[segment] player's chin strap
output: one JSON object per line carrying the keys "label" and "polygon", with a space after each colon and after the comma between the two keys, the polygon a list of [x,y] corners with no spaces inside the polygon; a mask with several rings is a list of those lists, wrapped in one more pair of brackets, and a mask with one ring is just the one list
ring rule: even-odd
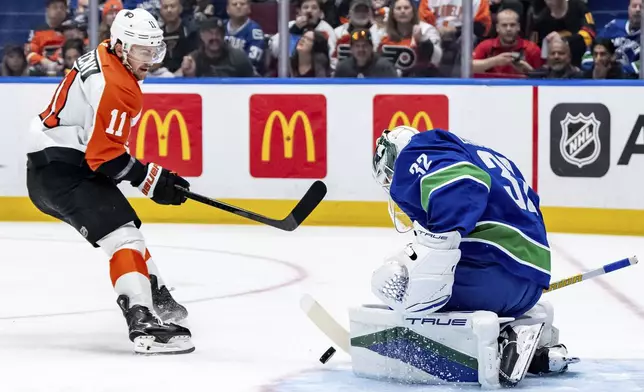
{"label": "player's chin strap", "polygon": [[372,274],[372,291],[382,301],[396,311],[405,312],[424,312],[429,313],[437,311],[450,300],[454,278],[454,271],[462,252],[458,249],[461,239],[459,232],[435,233],[430,232],[414,221],[413,228],[416,234],[416,244],[410,244],[401,252],[386,259],[384,264]]}

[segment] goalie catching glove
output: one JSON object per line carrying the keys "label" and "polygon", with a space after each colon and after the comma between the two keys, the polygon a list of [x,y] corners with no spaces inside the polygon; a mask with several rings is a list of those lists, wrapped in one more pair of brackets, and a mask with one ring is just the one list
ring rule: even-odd
{"label": "goalie catching glove", "polygon": [[189,189],[190,185],[188,181],[183,178],[176,173],[163,168],[157,164],[149,162],[146,166],[147,171],[144,180],[138,184],[132,183],[132,185],[136,187],[146,196],[159,204],[166,205],[179,205],[185,202],[187,199],[184,193],[174,186],[178,185],[185,189]]}
{"label": "goalie catching glove", "polygon": [[461,239],[459,232],[453,232],[436,234],[428,231],[414,221],[414,228],[416,235],[416,244],[410,244],[401,252],[387,259],[383,265],[372,274],[372,291],[377,297],[394,310],[400,312],[436,312],[448,302],[451,297],[454,280],[454,271],[462,252],[458,249]]}

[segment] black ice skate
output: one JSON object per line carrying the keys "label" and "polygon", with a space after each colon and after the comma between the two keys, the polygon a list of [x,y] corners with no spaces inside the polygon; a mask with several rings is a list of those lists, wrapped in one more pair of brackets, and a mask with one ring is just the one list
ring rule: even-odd
{"label": "black ice skate", "polygon": [[180,304],[176,302],[165,285],[161,287],[158,286],[158,278],[154,275],[150,275],[150,281],[151,285],[154,310],[163,322],[169,322],[178,323],[187,318],[188,314],[187,309]]}
{"label": "black ice skate", "polygon": [[577,357],[569,357],[567,349],[563,344],[558,344],[551,347],[543,347],[536,350],[532,361],[528,369],[528,372],[535,375],[543,375],[563,373],[569,369],[567,365],[577,363],[581,360]]}
{"label": "black ice skate", "polygon": [[191,341],[191,333],[187,328],[171,323],[165,324],[151,312],[147,307],[139,305],[129,306],[129,298],[125,295],[120,295],[117,300],[118,305],[122,310],[129,328],[129,338],[134,344],[134,351],[139,354],[178,354],[189,353],[195,350],[195,348]]}
{"label": "black ice skate", "polygon": [[524,377],[532,359],[537,345],[544,327],[543,323],[532,325],[506,326],[501,332],[499,339],[499,353],[500,357],[499,380],[501,385],[507,387],[515,387]]}

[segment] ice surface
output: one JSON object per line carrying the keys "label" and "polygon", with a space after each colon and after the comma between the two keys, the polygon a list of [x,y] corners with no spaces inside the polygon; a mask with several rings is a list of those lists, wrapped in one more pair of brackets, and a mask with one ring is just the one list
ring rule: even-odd
{"label": "ice surface", "polygon": [[[411,238],[389,229],[303,227],[291,233],[260,226],[175,225],[144,225],[148,246],[168,284],[177,288],[173,295],[188,306],[196,352],[183,356],[143,357],[132,354],[125,323],[116,304],[109,277],[106,254],[86,243],[80,235],[66,225],[47,223],[0,223],[0,247],[4,252],[0,267],[0,289],[3,295],[0,310],[0,391],[239,391],[283,392],[318,391],[368,391],[373,392],[479,390],[475,387],[397,385],[358,378],[351,374],[348,355],[339,352],[324,366],[317,359],[332,344],[299,310],[300,295],[310,293],[344,325],[348,326],[347,306],[377,301],[370,293],[369,276],[384,256],[399,250]],[[564,377],[526,379],[519,388],[524,391],[602,391],[621,392],[644,391],[644,294],[644,238],[550,234],[553,255],[553,280],[632,255],[640,256],[641,264],[547,294],[555,306],[555,322],[561,331],[561,340],[583,361]]]}

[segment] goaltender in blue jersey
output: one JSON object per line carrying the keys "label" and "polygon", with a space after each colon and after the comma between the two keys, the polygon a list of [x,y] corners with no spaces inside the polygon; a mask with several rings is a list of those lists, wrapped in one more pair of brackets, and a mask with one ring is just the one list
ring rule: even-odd
{"label": "goaltender in blue jersey", "polygon": [[[398,320],[425,320],[429,314],[439,311],[448,318],[451,311],[473,320],[486,311],[513,321],[502,326],[498,339],[499,362],[492,361],[490,366],[499,368],[499,383],[508,386],[518,385],[527,372],[534,374],[566,372],[568,364],[579,362],[577,357],[569,357],[566,347],[558,342],[558,330],[553,326],[554,312],[552,305],[540,299],[544,289],[549,286],[551,257],[543,217],[539,209],[539,197],[529,186],[517,166],[501,153],[461,138],[452,133],[438,129],[421,132],[408,126],[399,126],[390,131],[386,129],[376,143],[373,164],[373,176],[390,196],[389,210],[398,231],[414,230],[415,238],[402,251],[390,256],[373,273],[371,283],[373,293],[393,311],[405,315]],[[464,335],[451,335],[448,329],[433,330],[425,328],[413,331],[433,337],[440,336],[442,344],[455,348]],[[413,351],[415,357],[421,356],[432,365],[427,368],[430,374],[443,379],[439,373],[430,372],[442,363],[435,355]],[[380,355],[400,359],[403,363],[409,359],[400,353],[396,344],[397,350],[368,348]],[[393,318],[378,319],[379,315],[370,313],[363,319],[378,325]],[[488,347],[479,358],[485,363],[498,348]],[[363,364],[378,373],[377,360]],[[488,382],[486,376],[479,374],[479,382]],[[408,327],[403,321],[399,326]]]}
{"label": "goaltender in blue jersey", "polygon": [[[537,303],[544,288],[550,285],[550,255],[543,218],[539,208],[539,197],[529,186],[515,164],[502,154],[489,148],[472,143],[444,130],[434,130],[421,133],[410,127],[399,127],[379,138],[374,159],[374,173],[377,180],[388,191],[392,202],[411,220],[418,241],[440,252],[438,268],[443,270],[452,268],[455,272],[444,283],[451,287],[436,291],[435,287],[427,287],[424,293],[407,293],[403,310],[416,312],[461,310],[465,311],[490,310],[501,316],[516,317],[523,314]],[[402,221],[395,212],[395,208],[389,208],[395,223],[400,227]],[[434,289],[434,298],[427,296]],[[378,291],[379,281],[374,288]],[[396,164],[390,168],[393,159]]]}

